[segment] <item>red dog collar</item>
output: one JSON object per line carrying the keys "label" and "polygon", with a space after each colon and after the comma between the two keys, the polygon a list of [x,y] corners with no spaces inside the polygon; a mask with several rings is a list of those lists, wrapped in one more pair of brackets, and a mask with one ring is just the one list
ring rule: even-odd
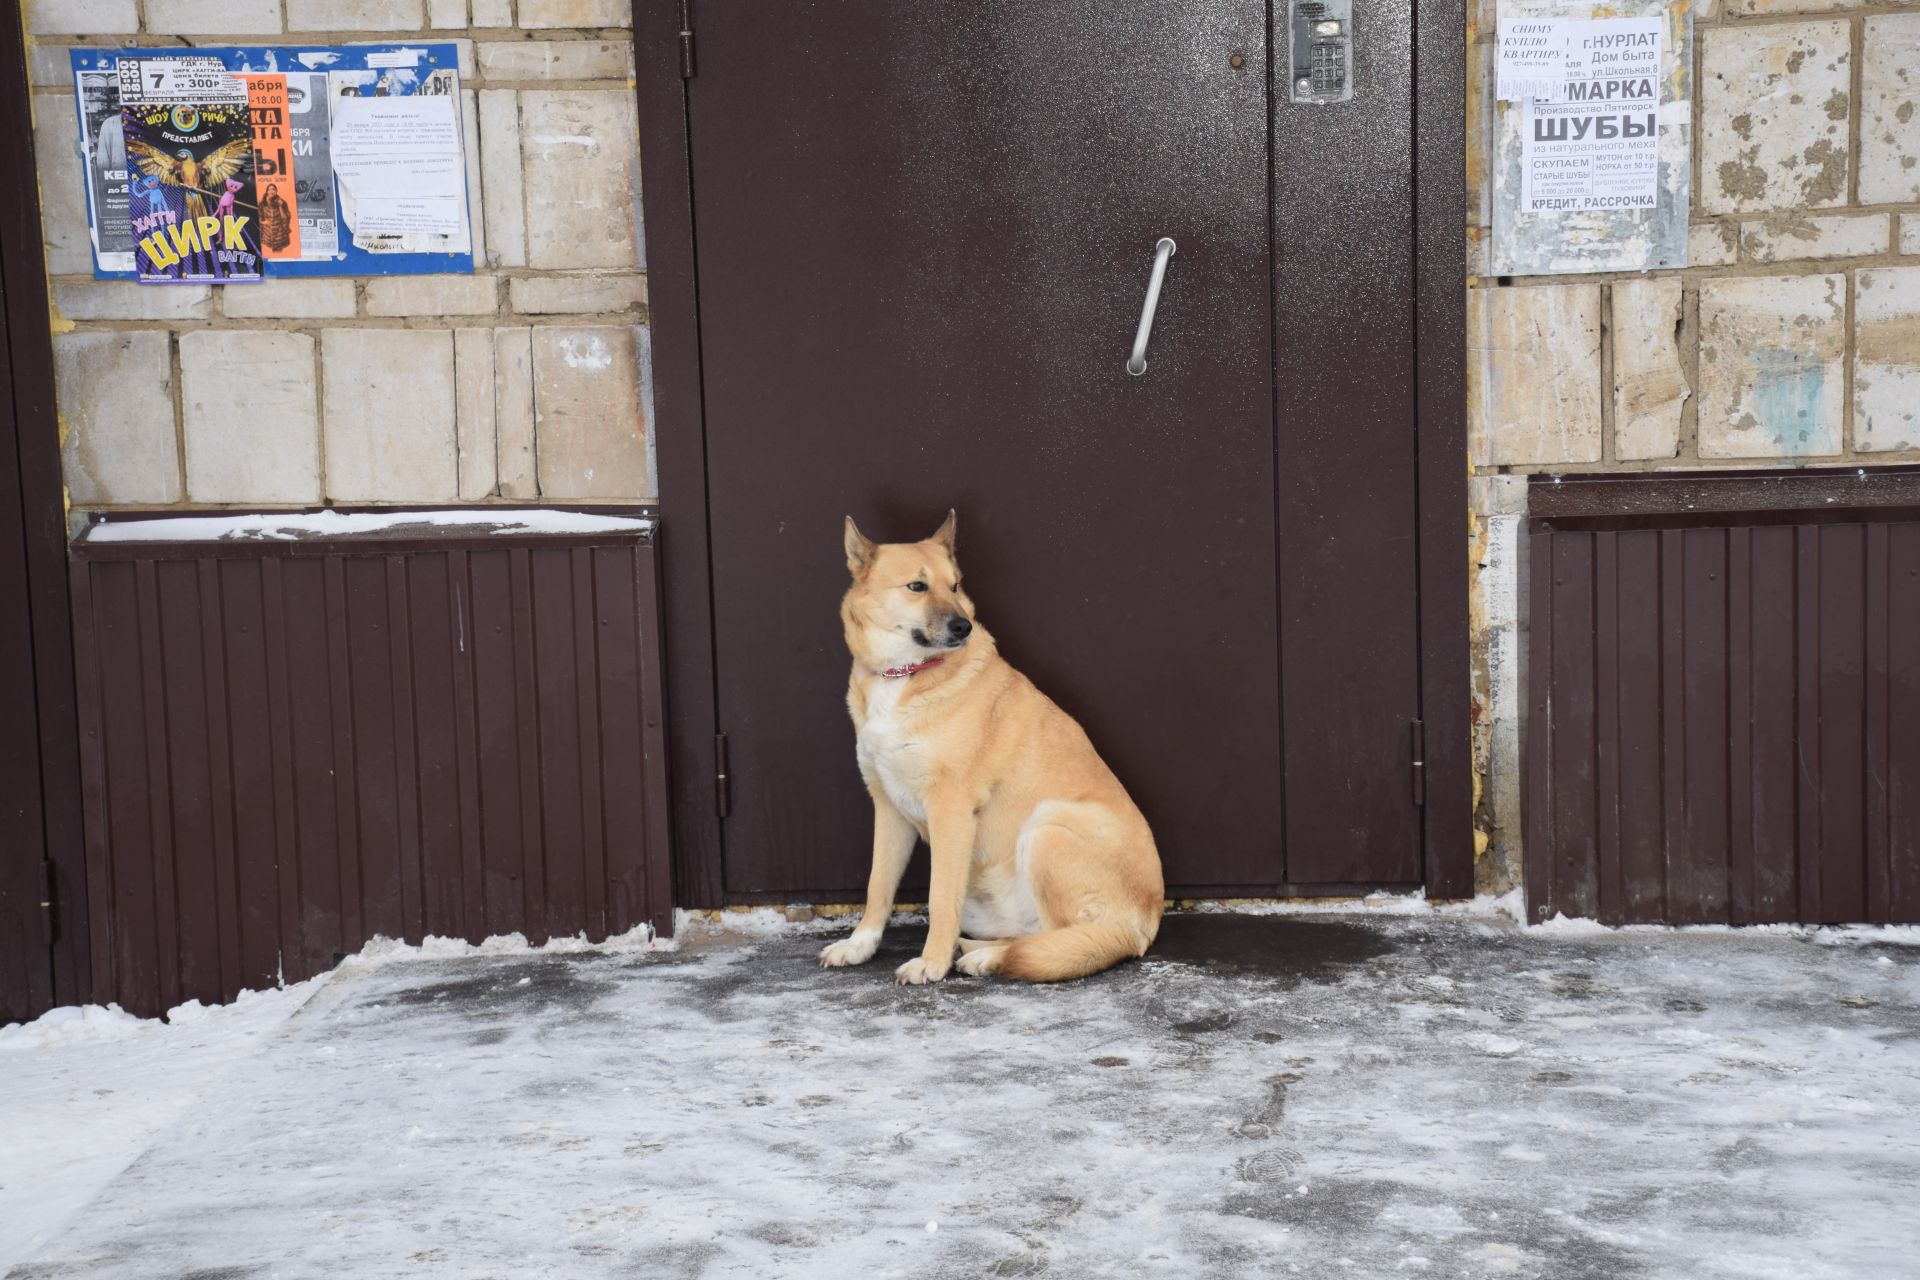
{"label": "red dog collar", "polygon": [[885,678],[894,679],[909,677],[920,671],[940,665],[944,662],[944,657],[936,657],[921,662],[899,667],[891,667],[884,669],[879,673]]}

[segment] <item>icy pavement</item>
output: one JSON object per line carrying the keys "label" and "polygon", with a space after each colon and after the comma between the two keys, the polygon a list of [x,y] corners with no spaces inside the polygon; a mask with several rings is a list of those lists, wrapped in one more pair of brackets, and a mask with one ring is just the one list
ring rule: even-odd
{"label": "icy pavement", "polygon": [[[220,1039],[203,1089],[161,1119],[85,1206],[64,1219],[7,1277],[610,1276],[1431,1276],[1787,1278],[1920,1275],[1920,948],[1776,933],[1545,933],[1465,920],[1214,916],[1171,917],[1151,958],[1094,979],[1049,989],[959,978],[928,988],[895,988],[890,970],[918,948],[918,927],[896,928],[874,965],[823,973],[812,964],[821,932],[714,941],[672,953],[542,955],[347,966],[261,1027]],[[100,1159],[83,1063],[60,1098],[0,1090],[0,1141],[72,1142],[72,1160]],[[147,1041],[153,1073],[196,1052],[165,1027]],[[0,1048],[0,1075],[61,1048]]]}

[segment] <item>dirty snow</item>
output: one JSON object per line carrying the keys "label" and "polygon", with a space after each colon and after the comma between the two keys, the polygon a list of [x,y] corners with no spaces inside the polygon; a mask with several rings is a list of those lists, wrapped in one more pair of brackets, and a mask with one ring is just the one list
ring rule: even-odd
{"label": "dirty snow", "polygon": [[1258,1275],[1837,1278],[1911,1275],[1920,1233],[1920,949],[1856,931],[1561,931],[1443,913],[1173,916],[1149,959],[1081,983],[1039,988],[958,978],[923,990],[894,987],[890,969],[918,947],[918,928],[895,929],[871,966],[825,972],[812,963],[828,926],[795,929],[762,912],[739,934],[687,920],[676,952],[643,945],[539,955],[495,943],[454,956],[389,946],[309,984],[153,1024],[87,1010],[0,1033],[0,1275],[703,1276]]}

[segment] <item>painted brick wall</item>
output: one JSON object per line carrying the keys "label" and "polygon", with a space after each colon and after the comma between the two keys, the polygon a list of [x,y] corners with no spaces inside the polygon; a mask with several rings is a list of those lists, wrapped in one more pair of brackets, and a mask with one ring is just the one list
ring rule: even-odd
{"label": "painted brick wall", "polygon": [[[650,500],[654,498],[647,305],[628,5],[615,0],[29,0],[36,138],[54,316],[56,371],[68,492],[75,510],[152,505],[219,506],[517,501]],[[268,43],[282,37],[306,42],[452,40],[460,43],[477,269],[474,275],[269,281],[255,286],[149,286],[92,280],[67,54],[70,46]]]}
{"label": "painted brick wall", "polygon": [[1696,7],[1690,267],[1645,275],[1488,278],[1494,0],[1470,0],[1469,180],[1477,197],[1469,211],[1469,418],[1473,501],[1475,750],[1484,887],[1498,890],[1519,877],[1520,675],[1526,473],[1920,462],[1920,14],[1912,5],[1836,0],[1700,0]]}

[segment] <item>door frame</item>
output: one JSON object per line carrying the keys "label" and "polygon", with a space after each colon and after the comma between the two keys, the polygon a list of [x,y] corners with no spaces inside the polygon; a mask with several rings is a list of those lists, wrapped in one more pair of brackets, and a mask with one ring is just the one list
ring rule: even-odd
{"label": "door frame", "polygon": [[[35,722],[21,728],[37,741],[39,768],[36,778],[0,779],[0,792],[20,785],[19,799],[38,806],[43,837],[41,857],[52,868],[51,971],[48,990],[31,992],[31,1002],[45,1007],[81,1003],[91,996],[77,718],[68,591],[66,520],[56,408],[46,268],[32,130],[23,128],[0,132],[0,343],[0,484],[16,490],[21,516],[20,527],[0,530],[0,539],[19,539],[25,553],[29,650],[0,649],[0,662],[31,668],[36,706]],[[32,118],[20,0],[0,0],[0,102],[18,122]]]}
{"label": "door frame", "polygon": [[[717,802],[719,758],[708,487],[687,81],[699,72],[696,0],[632,0],[653,364],[655,453],[661,494],[674,872],[682,907],[713,908],[729,904],[722,876],[722,823]],[[1413,32],[1416,94],[1413,179],[1416,354],[1416,437],[1421,716],[1424,725],[1426,801],[1422,817],[1426,892],[1437,899],[1470,896],[1473,886],[1473,840],[1470,768],[1465,385],[1465,79],[1468,56],[1464,0],[1415,0]]]}

